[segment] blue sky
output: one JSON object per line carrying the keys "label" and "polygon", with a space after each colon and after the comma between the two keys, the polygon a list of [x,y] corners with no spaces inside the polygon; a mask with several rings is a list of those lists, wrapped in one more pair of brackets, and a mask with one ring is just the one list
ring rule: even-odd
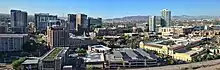
{"label": "blue sky", "polygon": [[96,17],[111,18],[127,16],[140,15],[160,15],[160,11],[165,8],[166,8],[172,11],[172,15],[190,15],[194,16],[203,15],[220,16],[220,0],[1,0],[0,3],[0,13],[9,13],[10,9],[16,9],[23,10],[28,12],[28,14],[32,15],[36,13],[42,12],[49,13],[61,16],[66,16],[66,14],[71,13],[84,13],[88,15],[89,16]]}

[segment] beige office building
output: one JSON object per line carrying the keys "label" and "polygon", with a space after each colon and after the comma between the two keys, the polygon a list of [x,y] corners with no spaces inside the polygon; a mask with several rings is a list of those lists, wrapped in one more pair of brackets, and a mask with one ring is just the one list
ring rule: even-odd
{"label": "beige office building", "polygon": [[48,27],[47,30],[47,44],[50,48],[55,47],[65,47],[69,45],[69,35],[68,31],[63,28],[64,27],[56,26],[51,26],[53,27]]}

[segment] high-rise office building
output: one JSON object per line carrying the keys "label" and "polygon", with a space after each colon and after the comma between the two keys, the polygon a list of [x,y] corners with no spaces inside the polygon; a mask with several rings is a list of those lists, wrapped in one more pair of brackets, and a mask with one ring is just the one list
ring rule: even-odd
{"label": "high-rise office building", "polygon": [[170,27],[171,25],[171,11],[167,9],[163,9],[161,13],[161,26],[164,27]]}
{"label": "high-rise office building", "polygon": [[149,16],[149,32],[155,32],[156,30],[156,17],[154,16]]}
{"label": "high-rise office building", "polygon": [[47,30],[47,26],[49,26],[50,19],[51,20],[57,20],[57,16],[55,15],[51,15],[48,13],[38,13],[40,14],[35,14],[35,23],[38,31],[43,32],[41,31],[46,31]]}
{"label": "high-rise office building", "polygon": [[94,28],[101,27],[102,23],[102,18],[96,18],[88,17],[88,24],[89,30],[93,30]]}
{"label": "high-rise office building", "polygon": [[19,10],[13,10],[9,11],[11,12],[11,28],[12,32],[19,33],[25,33],[26,30],[25,30],[27,26],[27,12],[26,12]]}
{"label": "high-rise office building", "polygon": [[83,14],[77,14],[76,17],[76,30],[79,34],[83,34],[84,32],[87,33],[88,33],[88,26],[87,15]]}
{"label": "high-rise office building", "polygon": [[55,47],[65,47],[69,46],[69,34],[68,30],[65,30],[65,28],[60,26],[55,26],[49,27],[48,25],[47,32],[47,37],[48,35],[47,40],[47,44],[50,48]]}
{"label": "high-rise office building", "polygon": [[73,33],[76,29],[76,14],[68,14],[68,20],[70,32]]}

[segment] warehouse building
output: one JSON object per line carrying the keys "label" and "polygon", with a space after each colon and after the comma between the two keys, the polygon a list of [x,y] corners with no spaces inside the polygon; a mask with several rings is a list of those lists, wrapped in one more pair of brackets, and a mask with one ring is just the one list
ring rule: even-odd
{"label": "warehouse building", "polygon": [[106,65],[108,68],[112,68],[125,67],[146,67],[153,66],[157,65],[157,58],[154,54],[150,54],[145,51],[146,50],[140,49],[132,49],[122,48],[124,49],[114,50],[112,54],[107,54],[106,57],[106,63],[107,61]]}

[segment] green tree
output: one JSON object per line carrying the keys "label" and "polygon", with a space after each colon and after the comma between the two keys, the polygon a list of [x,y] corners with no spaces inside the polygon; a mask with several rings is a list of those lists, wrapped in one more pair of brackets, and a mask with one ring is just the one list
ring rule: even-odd
{"label": "green tree", "polygon": [[127,40],[131,37],[127,35],[126,35],[122,37],[126,40]]}
{"label": "green tree", "polygon": [[126,42],[128,47],[131,48],[137,48],[141,40],[139,37],[132,37],[134,38],[129,38]]}
{"label": "green tree", "polygon": [[131,48],[135,47],[134,46],[134,39],[130,38],[126,41],[128,47]]}
{"label": "green tree", "polygon": [[90,65],[88,65],[87,68],[87,70],[93,70],[93,67]]}
{"label": "green tree", "polygon": [[79,56],[85,56],[87,54],[86,50],[85,50],[82,48],[78,48],[75,50],[76,54],[77,52]]}
{"label": "green tree", "polygon": [[168,62],[169,66],[170,65],[174,64],[174,60],[171,58],[167,58]]}
{"label": "green tree", "polygon": [[103,39],[103,36],[96,36],[96,39]]}
{"label": "green tree", "polygon": [[75,51],[78,53],[86,53],[86,50],[82,49],[84,48],[79,49],[81,48],[77,48]]}
{"label": "green tree", "polygon": [[20,59],[13,61],[12,64],[13,69],[18,70],[20,70],[20,67],[21,63],[25,61],[25,58],[20,58]]}
{"label": "green tree", "polygon": [[33,40],[31,40],[27,41],[27,42],[23,44],[23,51],[31,53],[30,52],[36,51],[39,45]]}
{"label": "green tree", "polygon": [[111,47],[115,47],[116,39],[112,39],[108,41],[107,42],[107,46]]}
{"label": "green tree", "polygon": [[143,41],[148,42],[146,41],[150,41],[149,37],[144,37]]}

